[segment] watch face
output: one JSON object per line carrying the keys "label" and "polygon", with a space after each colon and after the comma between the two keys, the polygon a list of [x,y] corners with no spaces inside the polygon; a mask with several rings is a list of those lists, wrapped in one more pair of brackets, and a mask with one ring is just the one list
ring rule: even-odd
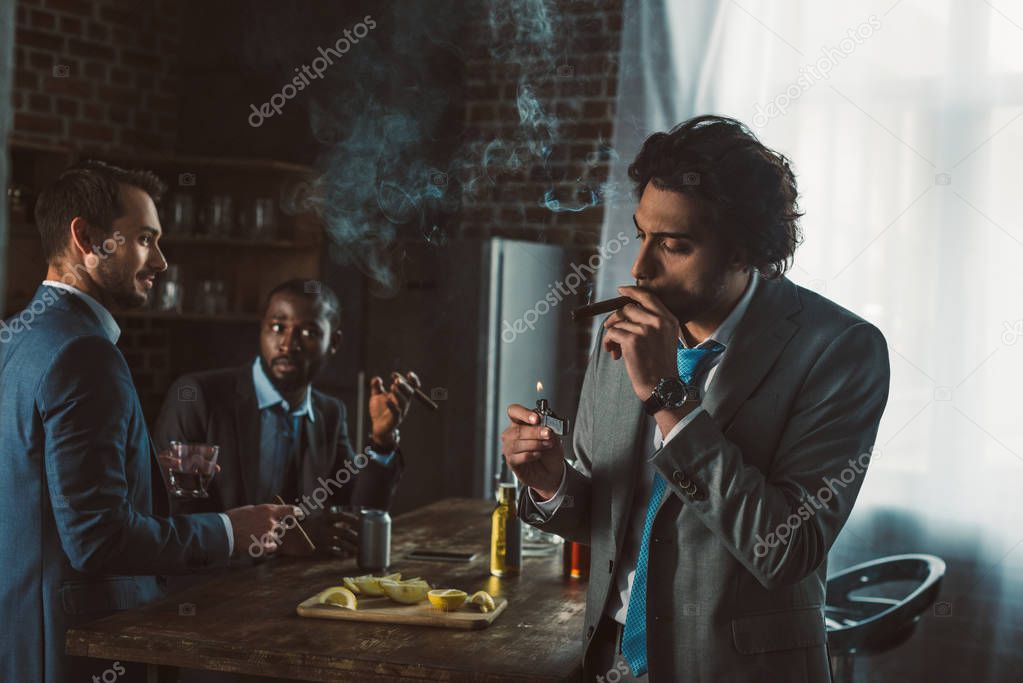
{"label": "watch face", "polygon": [[664,378],[659,381],[655,389],[655,393],[660,397],[666,407],[678,407],[682,405],[686,398],[686,388],[680,379]]}

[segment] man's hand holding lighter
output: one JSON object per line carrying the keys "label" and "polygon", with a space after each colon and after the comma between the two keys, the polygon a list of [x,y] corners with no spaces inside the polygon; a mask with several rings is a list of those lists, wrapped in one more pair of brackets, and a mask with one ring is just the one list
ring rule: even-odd
{"label": "man's hand holding lighter", "polygon": [[536,412],[520,404],[511,404],[507,410],[511,423],[502,434],[502,452],[507,463],[517,478],[524,484],[533,489],[541,499],[546,500],[551,498],[555,495],[563,477],[565,465],[564,454],[560,439],[549,427],[539,426],[540,417]]}

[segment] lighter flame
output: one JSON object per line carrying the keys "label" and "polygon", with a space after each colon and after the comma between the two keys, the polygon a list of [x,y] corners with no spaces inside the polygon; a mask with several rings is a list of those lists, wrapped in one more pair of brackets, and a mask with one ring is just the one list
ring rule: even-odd
{"label": "lighter flame", "polygon": [[538,381],[536,385],[536,389],[538,393],[543,390],[543,385],[541,381]]}

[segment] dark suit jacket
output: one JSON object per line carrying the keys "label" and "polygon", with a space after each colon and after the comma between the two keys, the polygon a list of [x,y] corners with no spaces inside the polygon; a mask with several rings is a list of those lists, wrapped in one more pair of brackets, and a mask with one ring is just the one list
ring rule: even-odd
{"label": "dark suit jacket", "polygon": [[724,354],[703,403],[704,410],[652,458],[643,435],[646,416],[621,361],[613,361],[597,343],[584,380],[573,438],[576,463],[566,471],[566,499],[546,522],[523,489],[519,515],[540,528],[592,547],[584,628],[587,677],[607,674],[590,661],[591,646],[616,580],[638,471],[653,466],[667,482],[668,492],[653,520],[648,562],[647,635],[650,683],[757,683],[764,681],[823,683],[830,680],[823,611],[829,551],[853,508],[888,395],[889,365],[885,339],[876,327],[815,293],[784,279],[761,281]]}
{"label": "dark suit jacket", "polygon": [[166,492],[158,482],[153,496],[155,455],[127,364],[88,305],[74,294],[43,285],[25,312],[0,326],[0,498],[0,613],[5,623],[0,632],[0,681],[63,683],[70,680],[88,680],[111,665],[107,662],[65,657],[65,630],[119,610],[134,608],[163,596],[155,574],[175,574],[228,564],[229,539],[219,515],[155,516],[154,509],[167,512]]}
{"label": "dark suit jacket", "polygon": [[[202,372],[183,376],[173,384],[164,402],[155,430],[156,448],[167,449],[171,440],[217,444],[220,448],[219,462],[221,469],[211,484],[211,497],[188,509],[222,511],[239,506],[272,502],[256,500],[260,437],[260,417],[250,363],[242,367]],[[311,397],[315,420],[306,422],[305,448],[300,470],[299,489],[302,495],[316,497],[312,512],[331,504],[389,509],[404,463],[399,449],[395,461],[389,468],[371,460],[360,469],[354,466],[366,456],[357,458],[348,436],[345,405],[339,400],[314,389]],[[324,502],[316,491],[325,491],[329,497]]]}

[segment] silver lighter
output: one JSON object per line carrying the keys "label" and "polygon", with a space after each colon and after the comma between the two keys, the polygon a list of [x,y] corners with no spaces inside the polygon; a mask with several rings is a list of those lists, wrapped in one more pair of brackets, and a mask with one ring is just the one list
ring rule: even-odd
{"label": "silver lighter", "polygon": [[534,411],[540,416],[539,426],[550,428],[555,435],[559,436],[566,436],[570,430],[570,420],[557,416],[550,408],[547,399],[540,398],[536,402],[536,407]]}

